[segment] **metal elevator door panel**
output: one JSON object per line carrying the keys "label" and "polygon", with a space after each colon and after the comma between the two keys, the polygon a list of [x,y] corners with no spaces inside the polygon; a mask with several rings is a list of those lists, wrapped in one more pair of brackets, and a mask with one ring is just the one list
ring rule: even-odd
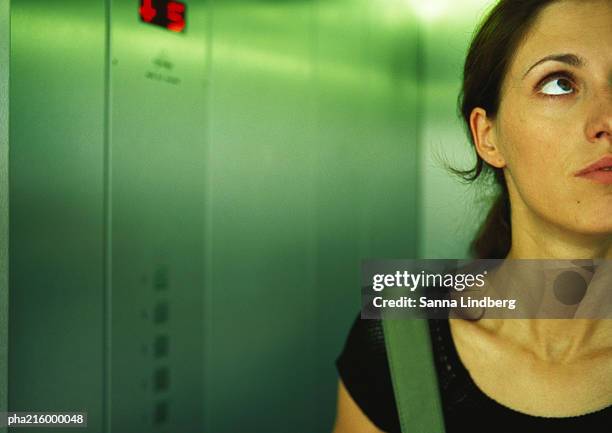
{"label": "metal elevator door panel", "polygon": [[[9,288],[8,281],[8,219],[9,207],[8,198],[9,138],[8,134],[9,122],[8,116],[9,102],[9,91],[8,86],[9,82],[10,46],[10,5],[8,1],[1,0],[0,5],[0,412],[7,411],[7,386],[8,372],[7,368],[8,356],[8,292]],[[5,428],[0,427],[0,432],[5,433]]]}
{"label": "metal elevator door panel", "polygon": [[190,1],[187,5],[187,25],[184,32],[178,33],[139,21],[138,2],[113,1],[111,10],[110,49],[110,74],[109,213],[111,304],[111,335],[109,348],[111,357],[110,408],[112,432],[201,432],[203,423],[203,276],[204,172],[206,63],[206,9],[204,1]]}
{"label": "metal elevator door panel", "polygon": [[208,163],[212,194],[207,199],[209,273],[207,277],[209,316],[205,319],[208,327],[207,377],[207,432],[230,433],[240,431],[278,433],[290,431],[295,433],[319,431],[314,390],[316,386],[313,325],[315,310],[314,166],[316,157],[313,136],[312,47],[313,1],[222,1],[213,3],[213,26],[211,78],[211,144]]}
{"label": "metal elevator door panel", "polygon": [[359,271],[360,261],[365,258],[414,257],[417,250],[418,224],[417,218],[418,190],[417,176],[419,127],[418,112],[417,40],[418,23],[407,2],[402,0],[375,2],[368,0],[325,0],[317,3],[315,73],[313,87],[316,97],[317,126],[316,131],[317,162],[315,178],[316,185],[317,233],[317,315],[314,328],[319,356],[315,360],[316,366],[319,431],[330,430],[335,416],[338,373],[333,362],[341,352],[350,326],[360,309]]}
{"label": "metal elevator door panel", "polygon": [[370,2],[366,0],[282,1],[233,1],[214,2],[212,48],[209,176],[212,193],[207,196],[207,252],[210,264],[207,276],[207,305],[211,306],[207,322],[207,429],[212,432],[315,432],[332,430],[338,377],[333,365],[360,306],[359,263],[365,257],[405,257],[416,253],[416,153],[418,136],[416,110],[416,21],[404,1]]}
{"label": "metal elevator door panel", "polygon": [[[9,409],[16,411],[89,411],[88,433],[102,432],[103,356],[103,167],[104,133],[104,21],[104,2],[12,0],[11,4],[10,163],[10,264]],[[19,428],[10,430],[26,433],[40,431],[40,428]]]}

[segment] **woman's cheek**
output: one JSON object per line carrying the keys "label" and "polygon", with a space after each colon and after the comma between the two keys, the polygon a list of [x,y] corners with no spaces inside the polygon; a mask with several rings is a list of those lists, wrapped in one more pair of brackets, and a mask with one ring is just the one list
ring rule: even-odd
{"label": "woman's cheek", "polygon": [[557,122],[540,115],[515,115],[512,123],[521,127],[506,128],[507,133],[504,138],[506,146],[508,170],[522,199],[527,205],[540,213],[552,214],[563,210],[563,203],[573,199],[573,194],[569,186],[568,170],[567,165],[569,145],[568,131],[563,128],[557,128]]}

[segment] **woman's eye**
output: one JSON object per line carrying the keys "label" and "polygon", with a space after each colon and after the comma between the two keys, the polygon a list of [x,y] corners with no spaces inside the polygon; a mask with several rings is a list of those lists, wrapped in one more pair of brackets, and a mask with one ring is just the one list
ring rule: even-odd
{"label": "woman's eye", "polygon": [[562,77],[556,77],[544,83],[541,87],[540,92],[549,95],[564,95],[569,94],[574,92],[574,87],[572,81],[566,78]]}

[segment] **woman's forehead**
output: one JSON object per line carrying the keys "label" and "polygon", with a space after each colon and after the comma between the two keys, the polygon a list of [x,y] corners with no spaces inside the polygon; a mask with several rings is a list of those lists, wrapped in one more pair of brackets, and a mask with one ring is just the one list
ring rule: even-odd
{"label": "woman's forehead", "polygon": [[565,0],[552,3],[542,10],[518,46],[511,69],[514,75],[522,76],[536,62],[548,56],[571,54],[579,58],[583,64],[596,61],[606,62],[609,66],[612,62],[612,0]]}

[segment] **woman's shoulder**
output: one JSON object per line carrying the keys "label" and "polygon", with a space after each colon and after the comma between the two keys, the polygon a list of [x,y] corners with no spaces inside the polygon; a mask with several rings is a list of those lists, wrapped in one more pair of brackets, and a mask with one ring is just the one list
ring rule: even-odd
{"label": "woman's shoulder", "polygon": [[385,346],[383,327],[381,320],[371,319],[363,319],[358,315],[352,325],[342,351],[336,361],[336,366],[341,379],[345,387],[353,399],[367,417],[382,430],[389,432],[399,431],[399,423]]}

